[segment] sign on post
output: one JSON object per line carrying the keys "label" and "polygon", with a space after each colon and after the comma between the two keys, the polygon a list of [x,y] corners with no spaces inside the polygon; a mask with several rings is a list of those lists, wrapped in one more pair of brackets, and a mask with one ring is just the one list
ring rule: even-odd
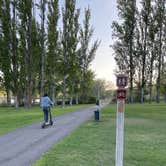
{"label": "sign on post", "polygon": [[119,74],[121,75],[117,75],[117,83],[116,83],[118,88],[122,88],[127,86],[127,78],[129,78],[125,75]]}
{"label": "sign on post", "polygon": [[117,107],[116,124],[116,166],[123,166],[123,152],[124,136],[124,114],[125,102],[127,90],[125,88],[127,85],[127,76],[122,74],[118,75],[117,74],[117,79],[116,84],[118,88],[117,91]]}
{"label": "sign on post", "polygon": [[118,89],[117,92],[117,99],[125,99],[126,97],[126,89]]}

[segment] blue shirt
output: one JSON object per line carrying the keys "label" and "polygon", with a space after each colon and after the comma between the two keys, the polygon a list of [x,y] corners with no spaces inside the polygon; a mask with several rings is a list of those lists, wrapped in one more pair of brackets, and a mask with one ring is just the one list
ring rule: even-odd
{"label": "blue shirt", "polygon": [[50,104],[53,104],[49,97],[47,96],[43,97],[41,99],[41,107],[50,107]]}

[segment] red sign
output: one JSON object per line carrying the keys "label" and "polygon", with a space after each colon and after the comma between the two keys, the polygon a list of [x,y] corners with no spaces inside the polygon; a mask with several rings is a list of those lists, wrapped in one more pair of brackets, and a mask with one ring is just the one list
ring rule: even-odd
{"label": "red sign", "polygon": [[119,87],[123,87],[127,86],[127,76],[123,75],[118,75],[117,78],[117,86]]}
{"label": "red sign", "polygon": [[117,92],[117,99],[125,99],[126,97],[126,89],[118,89]]}

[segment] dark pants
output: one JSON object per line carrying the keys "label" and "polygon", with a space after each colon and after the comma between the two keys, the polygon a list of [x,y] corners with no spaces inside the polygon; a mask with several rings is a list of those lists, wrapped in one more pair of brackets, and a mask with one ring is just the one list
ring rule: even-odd
{"label": "dark pants", "polygon": [[48,122],[48,117],[49,107],[43,107],[44,117],[44,121],[47,122]]}

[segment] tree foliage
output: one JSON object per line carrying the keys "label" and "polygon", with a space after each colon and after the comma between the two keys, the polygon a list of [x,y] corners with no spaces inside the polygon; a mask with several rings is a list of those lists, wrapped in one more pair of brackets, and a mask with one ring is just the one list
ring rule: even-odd
{"label": "tree foliage", "polygon": [[[79,20],[80,10],[76,8],[76,0],[66,0],[63,9],[62,7],[62,27],[58,25],[58,22],[61,14],[61,10],[59,9],[58,0],[52,0],[48,1],[44,0],[37,1],[31,0],[0,0],[0,76],[2,87],[5,87],[9,104],[10,106],[10,96],[14,97],[15,101],[15,107],[18,108],[18,106],[23,104],[26,108],[30,108],[33,103],[33,98],[41,96],[46,92],[52,95],[52,99],[56,104],[56,98],[59,98],[63,96],[63,106],[65,106],[65,102],[70,98],[71,104],[74,97],[77,102],[82,88],[81,84],[81,80],[84,80],[88,89],[92,86],[92,81],[94,77],[94,73],[89,68],[91,63],[95,56],[96,51],[99,45],[99,41],[95,41],[90,49],[90,41],[94,30],[90,26],[90,9],[85,11],[86,19],[85,17],[84,28],[81,29]],[[81,76],[84,70],[84,77]],[[83,50],[85,51],[83,55]]]}
{"label": "tree foliage", "polygon": [[[117,1],[117,6],[119,14],[120,22],[113,22],[112,26],[113,28],[113,35],[115,39],[115,43],[113,45],[115,61],[116,61],[119,71],[123,71],[129,73],[129,79],[130,97],[130,101],[132,101],[133,90],[137,89],[139,96],[139,100],[141,103],[145,101],[145,96],[149,95],[149,102],[151,102],[154,95],[152,92],[153,86],[156,86],[156,90],[157,94],[156,98],[158,103],[160,101],[161,81],[161,76],[163,79],[163,67],[165,63],[165,52],[164,54],[166,36],[164,35],[165,31],[164,29],[165,25],[165,21],[166,9],[165,11],[166,2],[165,0],[159,1],[161,0],[150,1],[152,0],[142,0],[139,2],[128,0],[126,1],[120,0]],[[137,98],[135,94],[135,99]]]}

